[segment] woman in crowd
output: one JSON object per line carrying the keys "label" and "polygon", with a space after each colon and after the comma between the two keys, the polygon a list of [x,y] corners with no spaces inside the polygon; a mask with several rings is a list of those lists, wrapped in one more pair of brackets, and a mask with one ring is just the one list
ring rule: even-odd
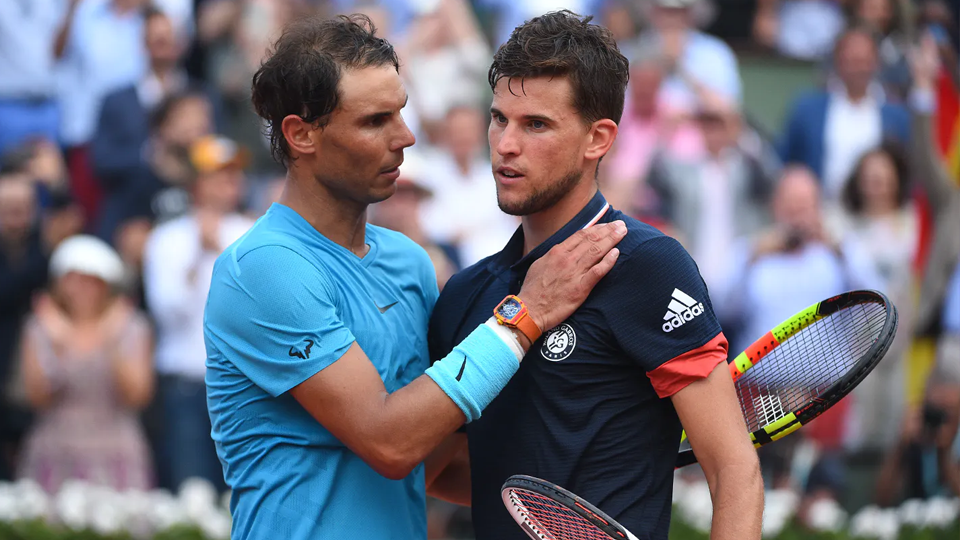
{"label": "woman in crowd", "polygon": [[49,294],[40,298],[24,330],[22,346],[22,370],[27,397],[36,414],[36,421],[27,437],[17,475],[35,480],[49,492],[56,492],[65,480],[78,479],[119,489],[149,489],[152,485],[152,468],[147,444],[136,414],[151,398],[153,389],[151,332],[145,318],[134,310],[118,291],[124,280],[124,267],[118,255],[104,242],[89,236],[75,236],[62,242],[52,254],[50,263],[51,285]]}
{"label": "woman in crowd", "polygon": [[[834,217],[834,230],[840,236],[854,238],[869,254],[882,280],[883,291],[897,307],[902,329],[912,326],[915,299],[913,266],[919,245],[919,221],[917,212],[910,199],[907,163],[900,147],[888,144],[868,152],[861,157],[847,182],[842,197],[842,207]],[[904,357],[911,337],[909,332],[900,332],[886,358],[869,378],[856,389],[856,408],[860,417],[860,442],[867,447],[882,448],[894,443],[897,433],[897,418],[903,409],[905,392]]]}

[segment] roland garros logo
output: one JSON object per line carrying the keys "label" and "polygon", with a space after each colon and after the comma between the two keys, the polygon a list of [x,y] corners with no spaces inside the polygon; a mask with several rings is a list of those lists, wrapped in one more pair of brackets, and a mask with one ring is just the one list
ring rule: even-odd
{"label": "roland garros logo", "polygon": [[541,348],[541,355],[549,361],[558,362],[568,358],[572,353],[576,345],[576,335],[572,327],[568,323],[563,323],[548,331],[545,336]]}

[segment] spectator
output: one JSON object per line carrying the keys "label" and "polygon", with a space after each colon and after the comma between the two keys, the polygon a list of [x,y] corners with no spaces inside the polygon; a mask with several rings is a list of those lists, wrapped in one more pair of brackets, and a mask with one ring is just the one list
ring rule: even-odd
{"label": "spectator", "polygon": [[711,296],[718,313],[729,321],[735,321],[744,329],[737,343],[731,343],[731,350],[740,351],[778,324],[809,305],[848,290],[864,288],[877,290],[881,282],[869,257],[854,240],[832,238],[824,227],[818,183],[811,171],[801,167],[788,167],[783,172],[772,198],[773,225],[756,236],[740,239],[732,248],[724,278]]}
{"label": "spectator", "polygon": [[58,100],[62,116],[60,140],[66,148],[72,190],[83,208],[88,223],[92,223],[99,211],[101,193],[94,177],[89,150],[89,143],[95,132],[103,98],[111,91],[136,82],[147,70],[147,59],[143,44],[143,19],[141,9],[147,0],[70,0],[67,13],[54,45],[54,52],[58,62],[57,70]]}
{"label": "spectator", "polygon": [[908,28],[908,21],[913,11],[907,3],[896,0],[854,0],[850,5],[850,23],[864,25],[875,33],[879,42],[878,49],[879,66],[878,73],[878,80],[883,86],[889,99],[898,102],[905,102],[910,86],[910,70],[907,57],[911,32]]}
{"label": "spectator", "polygon": [[828,200],[838,201],[845,181],[863,153],[878,146],[889,138],[906,144],[910,135],[909,116],[901,106],[885,102],[883,90],[876,81],[878,65],[878,50],[871,32],[859,26],[845,31],[838,39],[834,51],[835,78],[831,79],[826,89],[807,92],[797,99],[788,118],[780,150],[781,159],[786,163],[800,163],[811,169],[822,182],[822,190]]}
{"label": "spectator", "polygon": [[149,223],[160,222],[182,215],[189,207],[189,197],[184,188],[192,179],[193,173],[188,156],[190,146],[200,138],[213,132],[212,106],[205,94],[193,91],[182,93],[171,95],[158,105],[152,117],[150,138],[142,150],[144,165],[132,176],[123,182],[122,189],[108,199],[101,216],[98,235],[106,241],[114,242],[119,248],[121,243],[117,232],[123,232],[121,225],[135,219]]}
{"label": "spectator", "polygon": [[447,111],[458,103],[481,103],[488,93],[483,89],[491,52],[480,31],[478,23],[466,0],[439,0],[433,10],[423,13],[413,22],[407,41],[400,52],[406,86],[410,96],[411,105],[415,108],[424,133],[432,144],[439,141]]}
{"label": "spectator", "polygon": [[411,151],[406,151],[398,180],[396,193],[386,200],[371,206],[371,223],[402,233],[422,247],[430,257],[435,267],[438,286],[441,290],[446,282],[459,268],[450,254],[455,249],[451,246],[442,246],[430,240],[422,227],[421,218],[421,204],[433,196],[433,192],[423,180],[427,174],[426,164],[421,156]]}
{"label": "spectator", "polygon": [[26,176],[5,174],[0,176],[0,304],[3,308],[0,312],[0,480],[10,480],[13,471],[11,458],[23,429],[23,416],[15,407],[11,396],[7,396],[5,391],[13,371],[16,349],[23,320],[29,311],[33,294],[45,285],[47,270],[47,250],[37,226],[37,208],[35,192]]}
{"label": "spectator", "polygon": [[53,45],[62,14],[62,0],[14,0],[0,2],[0,116],[3,120],[0,130],[0,156],[29,138],[42,137],[52,141],[59,140],[59,114],[56,102],[56,81],[54,71]]}
{"label": "spectator", "polygon": [[549,11],[566,9],[582,15],[597,15],[605,0],[528,0],[524,1],[508,0],[478,0],[476,3],[483,8],[493,10],[493,14],[496,25],[494,29],[493,41],[496,49],[507,40],[514,29],[525,21]]}
{"label": "spectator", "polygon": [[157,328],[156,367],[159,377],[158,391],[165,419],[160,468],[171,476],[163,484],[175,491],[186,478],[197,477],[206,479],[221,490],[225,490],[221,468],[210,434],[211,426],[207,412],[204,380],[206,351],[203,334],[203,314],[215,260],[220,253],[249,229],[253,221],[237,212],[246,183],[242,171],[249,156],[233,142],[224,138],[204,137],[191,147],[192,162],[198,173],[192,187],[192,209],[186,214],[157,226],[150,234],[145,247],[143,280],[149,308]]}
{"label": "spectator", "polygon": [[628,86],[624,112],[620,122],[617,139],[603,171],[604,193],[613,206],[625,211],[633,211],[638,204],[637,200],[655,154],[659,153],[684,161],[699,158],[703,153],[703,139],[698,125],[689,119],[686,111],[676,110],[665,100],[661,90],[664,73],[662,63],[641,51],[636,51],[635,57],[631,59],[631,74]]}
{"label": "spectator", "polygon": [[[900,146],[889,144],[864,154],[858,162],[843,191],[841,212],[834,219],[833,234],[855,239],[865,250],[874,263],[882,283],[881,289],[898,308],[899,323],[902,328],[912,328],[915,313],[914,264],[918,254],[920,229],[919,218],[911,201],[907,165]],[[855,391],[862,444],[873,450],[889,447],[896,440],[898,420],[904,407],[905,391],[905,355],[912,336],[910,332],[900,332],[887,354],[886,358]]]}
{"label": "spectator", "polygon": [[949,298],[952,279],[960,263],[960,191],[947,172],[938,154],[931,135],[931,119],[935,105],[934,88],[939,69],[938,46],[932,35],[924,35],[918,48],[910,53],[910,63],[914,86],[910,96],[912,114],[912,165],[931,205],[934,226],[932,243],[924,270],[915,322],[910,329],[918,339],[934,338],[938,348],[933,371],[927,379],[922,400],[918,403],[908,403],[901,422],[899,438],[886,454],[877,484],[876,494],[879,504],[891,504],[900,499],[930,496],[948,486],[952,491],[960,488],[956,458],[951,450],[960,404],[960,368],[957,364],[952,334],[956,326]]}
{"label": "spectator", "polygon": [[699,93],[689,82],[695,81],[723,99],[739,105],[742,98],[741,82],[737,60],[729,46],[719,39],[697,30],[693,26],[693,9],[698,0],[655,0],[651,16],[652,28],[640,36],[639,43],[641,47],[651,47],[658,52],[668,71],[663,90],[670,102],[677,106],[686,106],[690,111],[695,110]]}
{"label": "spectator", "polygon": [[471,106],[455,106],[446,113],[440,147],[425,157],[427,161],[424,181],[435,195],[423,205],[421,221],[429,238],[436,243],[456,246],[461,266],[468,266],[496,252],[510,237],[519,225],[519,220],[500,211],[497,204],[496,185],[492,178],[492,169],[484,135],[486,130],[485,115],[478,108]]}
{"label": "spectator", "polygon": [[149,166],[144,157],[144,150],[150,135],[150,117],[164,100],[189,90],[205,94],[215,113],[217,98],[198,81],[190,80],[180,67],[184,46],[179,42],[170,18],[158,10],[152,8],[145,11],[145,45],[149,58],[149,72],[135,84],[130,84],[107,95],[104,100],[97,129],[91,145],[95,173],[104,193],[104,213],[108,224],[100,228],[102,238],[111,242],[116,212],[129,202],[130,191],[143,188],[134,185],[148,173]]}
{"label": "spectator", "polygon": [[939,61],[937,44],[932,35],[925,35],[911,61],[914,89],[911,101],[913,129],[912,156],[915,160],[916,177],[926,194],[931,206],[934,228],[929,258],[926,262],[922,283],[915,329],[920,336],[934,334],[949,278],[960,255],[960,194],[960,188],[951,177],[938,153],[936,145],[932,137],[932,121],[936,99],[934,94]]}
{"label": "spectator", "polygon": [[0,157],[0,169],[5,173],[23,175],[31,181],[37,193],[37,201],[40,207],[47,207],[52,204],[54,197],[60,200],[69,199],[69,182],[65,164],[62,153],[56,144],[47,139],[39,138],[28,140],[18,146],[13,148]]}
{"label": "spectator", "polygon": [[27,437],[18,470],[18,476],[35,480],[48,492],[55,493],[67,479],[80,479],[118,489],[148,489],[151,485],[151,465],[146,442],[137,418],[137,410],[150,400],[153,385],[150,329],[145,319],[116,292],[123,280],[123,266],[117,254],[100,240],[87,236],[74,236],[61,243],[51,256],[50,271],[53,280],[49,296],[42,296],[25,326],[22,347],[22,374],[27,395],[38,416]]}
{"label": "spectator", "polygon": [[759,0],[753,23],[753,37],[761,44],[775,49],[786,57],[808,60],[815,60],[827,56],[832,49],[837,36],[844,28],[843,0]]}
{"label": "spectator", "polygon": [[275,41],[285,23],[314,9],[312,3],[295,0],[206,0],[198,8],[198,46],[205,51],[204,73],[201,77],[214,87],[222,100],[224,119],[224,133],[251,151],[250,173],[276,175],[279,169],[270,156],[268,140],[264,136],[262,123],[250,107],[250,83],[266,51]]}
{"label": "spectator", "polygon": [[709,290],[717,286],[735,240],[755,233],[769,221],[766,210],[772,189],[772,179],[767,177],[758,161],[741,150],[737,144],[742,122],[741,116],[731,104],[717,100],[701,106],[696,118],[706,147],[705,155],[699,160],[680,159],[665,152],[656,157],[647,181],[658,199],[662,217],[676,229],[682,242],[696,260]]}

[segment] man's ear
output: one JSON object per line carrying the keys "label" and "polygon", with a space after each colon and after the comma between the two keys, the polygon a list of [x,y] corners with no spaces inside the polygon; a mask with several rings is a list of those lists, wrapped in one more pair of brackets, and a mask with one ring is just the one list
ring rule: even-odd
{"label": "man's ear", "polygon": [[609,151],[615,140],[618,130],[617,124],[610,119],[601,119],[592,124],[589,135],[590,139],[588,143],[584,158],[588,160],[600,159]]}
{"label": "man's ear", "polygon": [[281,131],[290,149],[298,154],[312,154],[316,152],[315,143],[315,134],[317,127],[313,124],[306,122],[296,115],[287,115],[281,122]]}

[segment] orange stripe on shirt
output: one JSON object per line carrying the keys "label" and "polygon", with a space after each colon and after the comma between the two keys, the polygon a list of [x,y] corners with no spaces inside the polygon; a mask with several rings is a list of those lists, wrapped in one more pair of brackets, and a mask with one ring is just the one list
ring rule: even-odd
{"label": "orange stripe on shirt", "polygon": [[695,381],[706,378],[720,362],[725,362],[727,358],[728,343],[724,335],[721,331],[716,337],[700,347],[682,354],[666,362],[654,370],[647,373],[659,397],[665,398],[673,395]]}

